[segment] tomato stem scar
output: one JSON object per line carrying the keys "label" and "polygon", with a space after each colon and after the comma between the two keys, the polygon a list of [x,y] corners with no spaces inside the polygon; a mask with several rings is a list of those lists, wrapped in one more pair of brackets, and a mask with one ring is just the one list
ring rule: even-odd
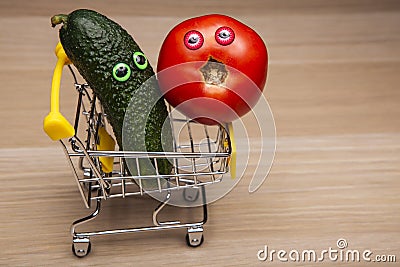
{"label": "tomato stem scar", "polygon": [[225,65],[221,62],[217,60],[210,56],[206,64],[200,68],[200,72],[201,72],[204,78],[204,80],[207,84],[218,85],[223,85],[228,75],[228,72]]}

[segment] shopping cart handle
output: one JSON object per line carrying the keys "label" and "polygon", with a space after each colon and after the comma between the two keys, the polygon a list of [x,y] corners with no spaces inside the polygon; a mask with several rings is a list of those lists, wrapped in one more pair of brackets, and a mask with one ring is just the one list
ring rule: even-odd
{"label": "shopping cart handle", "polygon": [[50,113],[46,116],[43,122],[43,128],[46,133],[52,140],[56,141],[65,138],[71,137],[75,135],[75,131],[74,128],[59,111],[59,95],[61,79],[63,69],[64,65],[72,64],[68,58],[60,42],[56,45],[55,53],[58,59],[56,66],[54,70],[52,82],[51,93]]}

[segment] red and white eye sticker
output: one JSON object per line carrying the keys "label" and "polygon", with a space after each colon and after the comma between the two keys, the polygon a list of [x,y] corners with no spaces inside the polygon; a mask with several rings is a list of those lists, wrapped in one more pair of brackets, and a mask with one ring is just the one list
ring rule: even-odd
{"label": "red and white eye sticker", "polygon": [[202,34],[198,31],[194,30],[190,30],[192,31],[187,32],[184,37],[184,43],[187,48],[193,50],[199,49],[203,44],[204,42],[204,38]]}
{"label": "red and white eye sticker", "polygon": [[230,27],[224,26],[219,28],[218,28],[215,34],[215,38],[218,43],[225,46],[230,44],[234,41],[235,37],[235,33],[234,32]]}

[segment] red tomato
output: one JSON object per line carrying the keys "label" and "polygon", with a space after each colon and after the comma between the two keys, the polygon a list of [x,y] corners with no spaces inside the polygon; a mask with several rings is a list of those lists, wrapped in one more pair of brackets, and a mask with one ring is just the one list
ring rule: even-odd
{"label": "red tomato", "polygon": [[230,122],[247,113],[258,101],[266,82],[268,59],[267,49],[261,37],[251,28],[232,18],[224,15],[213,14],[189,19],[177,25],[169,32],[162,45],[158,60],[157,75],[160,87],[167,101],[187,116],[201,123],[212,124]]}

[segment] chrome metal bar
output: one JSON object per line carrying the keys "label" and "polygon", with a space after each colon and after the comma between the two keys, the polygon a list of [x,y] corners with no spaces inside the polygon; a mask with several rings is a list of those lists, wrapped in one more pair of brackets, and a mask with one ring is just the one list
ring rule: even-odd
{"label": "chrome metal bar", "polygon": [[206,223],[208,219],[208,215],[207,204],[206,197],[205,186],[201,186],[202,197],[203,201],[203,217],[202,224],[205,224]]}
{"label": "chrome metal bar", "polygon": [[[199,147],[211,145],[211,143],[217,144],[216,143],[215,141],[211,141],[211,138],[207,143],[203,143],[199,144],[200,143],[195,143],[194,142],[193,147]],[[193,146],[190,144],[181,144],[183,145],[179,145],[178,148],[183,149],[191,148]]]}
{"label": "chrome metal bar", "polygon": [[[136,162],[137,176],[138,179],[135,179],[135,181],[139,180],[139,187],[140,193],[142,196],[144,192],[143,187],[142,180],[142,176],[140,174],[140,169],[139,158],[136,158],[135,161]],[[133,175],[132,177],[134,177]]]}
{"label": "chrome metal bar", "polygon": [[96,218],[97,215],[99,215],[101,207],[101,199],[98,199],[96,202],[96,207],[92,213],[87,216],[77,220],[71,224],[71,235],[73,236],[77,236],[80,234],[77,234],[75,230],[78,226],[90,221]]}
{"label": "chrome metal bar", "polygon": [[73,77],[75,84],[77,84],[78,83],[77,78],[70,64],[69,63],[68,67]]}
{"label": "chrome metal bar", "polygon": [[76,233],[75,236],[78,237],[89,237],[103,235],[117,234],[132,233],[143,232],[148,231],[167,230],[183,228],[198,227],[199,227],[203,226],[204,222],[200,222],[198,223],[190,223],[171,225],[152,226],[146,227],[133,228],[121,229],[107,230],[94,232],[90,232]]}
{"label": "chrome metal bar", "polygon": [[[183,173],[177,174],[161,175],[159,176],[155,175],[151,175],[131,176],[119,176],[107,177],[107,180],[113,181],[114,180],[124,180],[124,179],[128,180],[132,179],[136,180],[149,179],[153,179],[160,178],[169,179],[177,177],[181,180],[185,177],[201,176],[226,174],[226,171],[215,171],[213,172],[198,172],[194,174],[192,173]],[[98,178],[83,178],[85,179],[80,179],[80,182],[95,182],[99,180]]]}
{"label": "chrome metal bar", "polygon": [[89,120],[87,132],[86,146],[86,150],[91,150],[93,149],[92,144],[91,146],[93,132],[95,132],[95,128],[92,126],[96,123],[94,121],[95,107],[96,97],[94,94],[93,98],[93,102],[92,100],[91,105],[88,116],[89,116]]}
{"label": "chrome metal bar", "polygon": [[[126,180],[124,179],[122,179],[121,184],[122,197],[125,198],[126,196]],[[120,174],[123,175],[124,175],[124,162],[122,158],[119,159],[120,169]],[[110,178],[112,178],[111,176]]]}
{"label": "chrome metal bar", "polygon": [[[189,137],[190,140],[191,150],[192,153],[195,153],[193,142],[193,137],[192,135],[190,123],[188,121],[187,125]],[[197,159],[193,158],[192,159],[192,171],[194,175],[196,172],[195,160]],[[195,187],[197,184],[197,177],[195,176],[193,176]]]}
{"label": "chrome metal bar", "polygon": [[87,160],[91,168],[91,169],[95,174],[101,187],[104,198],[105,200],[107,197],[107,193],[105,189],[109,187],[108,186],[106,182],[104,180],[100,172],[95,164],[85,149],[83,143],[78,139],[76,139],[78,145],[81,150],[82,148],[83,153],[84,153]]}
{"label": "chrome metal bar", "polygon": [[75,131],[76,134],[78,131],[79,122],[80,114],[82,103],[83,94],[82,91],[79,91],[78,102],[76,110],[75,119],[74,127]]}
{"label": "chrome metal bar", "polygon": [[[188,188],[192,188],[194,187],[193,180],[188,180],[188,184],[187,182],[186,185],[181,185],[179,189],[176,187],[172,187],[168,189],[163,189],[163,190],[175,191],[182,189]],[[221,180],[217,180],[214,182],[210,181],[206,182],[202,182],[198,183],[196,187],[205,186],[211,185],[223,181]],[[140,191],[136,191],[134,192],[129,192],[125,193],[125,197],[136,196],[141,195]],[[119,198],[123,197],[122,193],[115,193],[110,195],[107,197],[111,199],[114,198]],[[157,193],[159,193],[158,189],[154,190],[146,190],[146,194]],[[91,198],[92,200],[103,199],[103,197],[101,196],[95,196]]]}
{"label": "chrome metal bar", "polygon": [[[87,154],[93,157],[113,157],[136,158],[190,158],[188,159],[222,157],[224,158],[230,155],[228,152],[210,152],[212,153],[206,152],[153,152],[131,151],[106,151],[86,150]],[[81,157],[85,156],[85,152],[84,154],[82,150],[78,152],[73,152],[69,153],[69,156],[74,157]]]}
{"label": "chrome metal bar", "polygon": [[68,162],[72,171],[76,182],[78,186],[79,191],[85,204],[86,208],[89,208],[90,206],[90,201],[86,199],[86,196],[83,190],[82,185],[80,182],[80,180],[77,172],[71,158],[69,157],[67,148],[63,141],[61,140],[60,140],[63,150],[66,156]]}
{"label": "chrome metal bar", "polygon": [[[172,116],[172,106],[167,104],[171,127],[172,132],[173,144],[173,152],[178,152],[178,148],[177,144],[176,135],[175,129],[173,121],[175,121],[175,120]],[[178,174],[179,172],[179,159],[177,158],[173,158],[173,167],[174,173]],[[180,186],[178,177],[176,177],[176,181],[175,181],[178,188]]]}
{"label": "chrome metal bar", "polygon": [[178,221],[163,222],[159,222],[157,218],[159,213],[167,204],[170,201],[171,193],[172,192],[168,191],[166,197],[164,201],[159,204],[157,208],[153,211],[153,217],[152,215],[153,223],[156,226],[165,225],[180,224],[180,222]]}
{"label": "chrome metal bar", "polygon": [[[206,125],[204,125],[204,129],[207,140],[208,147],[208,151],[209,153],[213,152],[211,150],[210,137],[208,131],[208,129]],[[214,168],[213,161],[209,158],[207,158],[206,161],[208,162],[208,166],[209,166],[211,172],[214,172]],[[212,174],[211,176],[212,180],[215,180],[215,178]]]}
{"label": "chrome metal bar", "polygon": [[80,225],[81,225],[96,218],[96,217],[99,213],[101,208],[101,199],[97,199],[97,204],[95,210],[89,215],[83,218],[79,219],[72,223],[70,231],[72,236],[80,236],[80,234],[76,233],[75,229]]}

